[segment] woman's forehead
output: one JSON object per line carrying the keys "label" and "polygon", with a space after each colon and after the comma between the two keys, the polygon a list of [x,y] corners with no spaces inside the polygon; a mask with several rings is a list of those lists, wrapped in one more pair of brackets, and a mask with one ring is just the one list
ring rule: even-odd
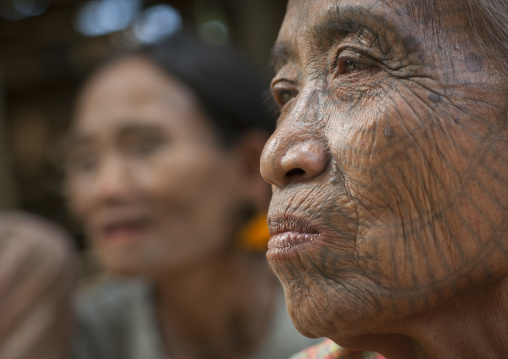
{"label": "woman's forehead", "polygon": [[398,0],[318,0],[311,2],[292,0],[289,5],[283,24],[273,51],[274,58],[272,62],[276,68],[282,67],[280,63],[303,60],[299,57],[315,52],[326,44],[331,44],[341,38],[336,34],[355,32],[361,34],[363,29],[369,31],[383,43],[383,54],[391,50],[385,46],[398,46],[402,48],[406,47],[406,52],[415,52],[415,46],[410,45],[421,43],[423,50],[441,46],[448,47],[454,43],[467,41],[468,49],[480,47],[470,22],[470,15],[466,10],[463,0],[454,1],[448,0],[424,0],[418,1]]}
{"label": "woman's forehead", "polygon": [[323,17],[329,16],[330,13],[340,13],[341,11],[354,9],[359,13],[364,13],[383,14],[387,16],[391,13],[401,18],[410,16],[414,22],[427,24],[429,27],[433,27],[446,24],[441,23],[440,18],[442,14],[450,15],[460,17],[460,13],[456,11],[458,7],[465,9],[465,4],[464,0],[384,0],[317,0],[310,2],[303,0],[290,0],[281,32],[288,31],[284,27],[288,25],[294,30],[306,31],[307,27],[301,25],[313,23]]}
{"label": "woman's forehead", "polygon": [[122,96],[128,95],[143,98],[151,98],[155,92],[163,90],[168,91],[177,91],[180,85],[171,76],[164,73],[148,60],[140,56],[130,56],[118,60],[97,71],[88,82],[85,86],[80,97],[80,103],[86,103],[92,101],[104,102]]}
{"label": "woman's forehead", "polygon": [[79,123],[84,121],[88,122],[92,118],[98,120],[98,117],[118,117],[131,118],[140,115],[153,115],[161,117],[161,112],[188,113],[195,111],[196,103],[195,97],[191,90],[169,74],[165,73],[148,60],[140,56],[131,56],[120,60],[98,71],[84,88],[76,106],[74,120]]}

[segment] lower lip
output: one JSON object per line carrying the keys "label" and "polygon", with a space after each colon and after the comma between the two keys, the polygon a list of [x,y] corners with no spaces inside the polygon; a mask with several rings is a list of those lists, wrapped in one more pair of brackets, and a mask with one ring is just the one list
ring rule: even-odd
{"label": "lower lip", "polygon": [[309,249],[319,242],[320,235],[316,233],[303,233],[290,231],[277,234],[272,236],[268,244],[268,248],[267,257],[282,257],[290,255],[291,253],[304,250]]}

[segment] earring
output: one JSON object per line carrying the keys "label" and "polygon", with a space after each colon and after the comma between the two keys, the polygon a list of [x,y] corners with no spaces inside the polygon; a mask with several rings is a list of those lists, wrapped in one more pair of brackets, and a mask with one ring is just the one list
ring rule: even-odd
{"label": "earring", "polygon": [[239,248],[249,251],[254,252],[266,252],[268,248],[268,243],[270,236],[267,224],[267,218],[266,213],[261,212],[251,218],[242,229],[239,234],[237,241]]}

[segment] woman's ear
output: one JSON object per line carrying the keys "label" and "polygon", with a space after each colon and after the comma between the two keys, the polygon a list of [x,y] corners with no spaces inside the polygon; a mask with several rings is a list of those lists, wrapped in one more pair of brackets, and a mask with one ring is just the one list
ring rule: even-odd
{"label": "woman's ear", "polygon": [[238,187],[239,193],[246,201],[253,203],[258,211],[267,211],[271,195],[271,190],[270,185],[265,182],[261,176],[260,171],[260,158],[264,146],[270,135],[265,131],[256,129],[248,131],[235,143],[234,150],[235,164],[237,168]]}

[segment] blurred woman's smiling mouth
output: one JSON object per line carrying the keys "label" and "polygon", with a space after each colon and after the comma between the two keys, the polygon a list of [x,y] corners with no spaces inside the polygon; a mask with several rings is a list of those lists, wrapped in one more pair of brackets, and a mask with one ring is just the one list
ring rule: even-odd
{"label": "blurred woman's smiling mouth", "polygon": [[142,215],[144,216],[125,216],[105,221],[98,226],[96,228],[98,235],[94,237],[103,245],[112,246],[118,246],[125,245],[142,240],[147,232],[153,227],[153,221],[148,216]]}

